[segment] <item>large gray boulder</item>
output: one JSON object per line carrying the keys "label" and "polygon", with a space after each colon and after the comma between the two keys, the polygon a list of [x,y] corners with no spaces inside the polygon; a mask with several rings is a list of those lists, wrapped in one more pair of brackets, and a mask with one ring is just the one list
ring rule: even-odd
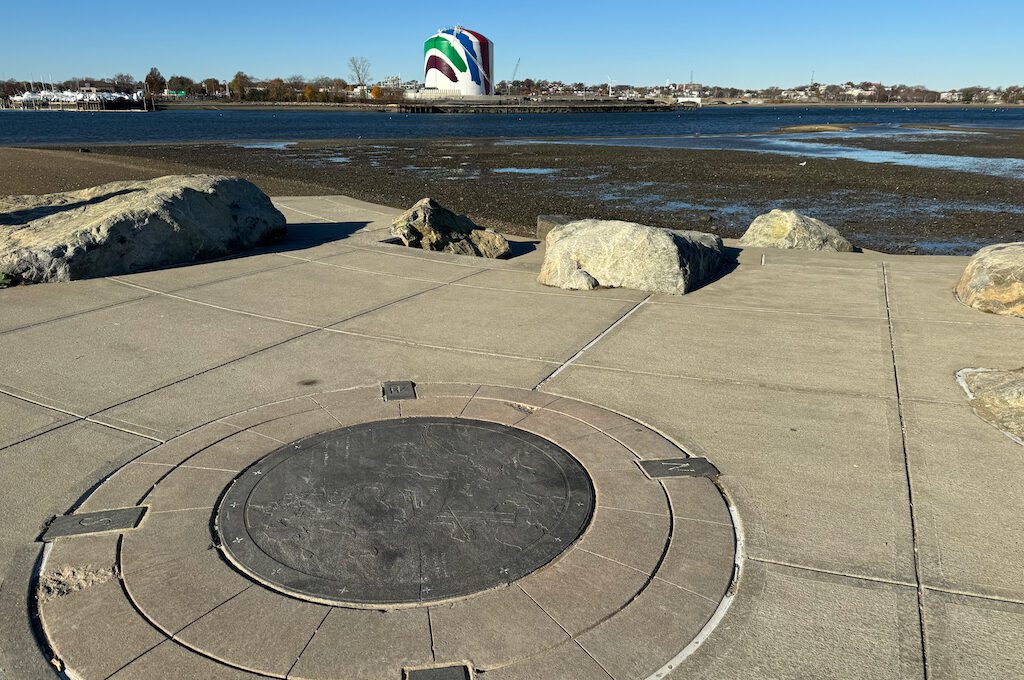
{"label": "large gray boulder", "polygon": [[675,231],[621,221],[581,220],[552,228],[546,237],[546,253],[538,280],[542,284],[568,289],[585,290],[599,287],[620,287],[659,293],[685,294],[719,273],[726,260],[721,239],[714,235],[693,231]]}
{"label": "large gray boulder", "polygon": [[978,251],[970,260],[955,290],[958,299],[965,304],[986,312],[997,314],[1024,317],[1024,242],[991,245]]}
{"label": "large gray boulder", "polygon": [[577,220],[577,218],[564,215],[540,215],[537,217],[536,230],[536,238],[540,240],[545,240],[548,233],[554,228]]}
{"label": "large gray boulder", "polygon": [[390,228],[392,234],[400,239],[406,246],[457,254],[494,258],[507,257],[510,251],[508,242],[500,233],[480,227],[467,217],[453,212],[430,198],[423,198],[394,221]]}
{"label": "large gray boulder", "polygon": [[740,245],[755,247],[843,252],[851,252],[854,248],[836,229],[819,220],[802,214],[796,211],[775,209],[754,219],[748,229],[739,241]]}
{"label": "large gray boulder", "polygon": [[980,368],[967,368],[957,372],[957,379],[967,394],[973,409],[977,415],[1002,431],[1019,443],[1024,444],[1024,368],[1013,370],[1000,370]]}
{"label": "large gray boulder", "polygon": [[175,175],[144,181],[110,183],[83,190],[56,194],[0,197],[0,277],[15,283],[39,283],[116,275],[229,255],[275,239],[286,234],[285,218],[259,188],[244,179],[209,175]]}

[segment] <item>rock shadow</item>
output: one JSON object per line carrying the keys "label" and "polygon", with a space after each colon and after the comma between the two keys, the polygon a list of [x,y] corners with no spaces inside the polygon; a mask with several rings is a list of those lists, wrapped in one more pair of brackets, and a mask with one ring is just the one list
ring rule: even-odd
{"label": "rock shadow", "polygon": [[504,259],[510,259],[522,256],[537,251],[540,241],[513,241],[509,240],[509,253]]}
{"label": "rock shadow", "polygon": [[723,257],[723,262],[721,267],[715,275],[698,283],[695,287],[687,291],[687,294],[697,291],[722,279],[734,271],[739,265],[739,255],[743,248],[724,246],[722,247]]}
{"label": "rock shadow", "polygon": [[[350,221],[352,222],[308,223],[288,223],[286,235],[267,244],[259,249],[259,252],[286,252],[290,250],[304,249],[348,238],[369,225],[369,221]],[[252,254],[252,250],[238,255]]]}

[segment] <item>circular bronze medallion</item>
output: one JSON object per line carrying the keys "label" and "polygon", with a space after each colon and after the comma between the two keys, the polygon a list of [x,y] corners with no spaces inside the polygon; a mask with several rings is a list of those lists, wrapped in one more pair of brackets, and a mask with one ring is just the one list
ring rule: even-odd
{"label": "circular bronze medallion", "polygon": [[572,456],[546,439],[508,426],[476,420],[429,417],[363,423],[314,436],[280,448],[244,471],[225,492],[217,508],[216,525],[224,551],[236,566],[264,584],[301,597],[333,603],[364,605],[412,605],[464,596],[517,580],[553,560],[583,532],[594,509],[594,490],[584,469]]}

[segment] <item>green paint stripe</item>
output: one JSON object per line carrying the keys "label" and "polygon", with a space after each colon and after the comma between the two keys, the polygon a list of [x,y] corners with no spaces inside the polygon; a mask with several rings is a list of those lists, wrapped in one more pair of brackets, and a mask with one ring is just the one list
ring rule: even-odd
{"label": "green paint stripe", "polygon": [[424,51],[424,55],[431,49],[436,49],[446,56],[459,71],[466,72],[468,68],[466,63],[452,43],[446,39],[440,36],[436,36],[426,41]]}

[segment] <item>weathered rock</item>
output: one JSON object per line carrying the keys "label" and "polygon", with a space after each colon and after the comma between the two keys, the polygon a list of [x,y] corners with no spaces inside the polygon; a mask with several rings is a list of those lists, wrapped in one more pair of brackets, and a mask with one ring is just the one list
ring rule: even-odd
{"label": "weathered rock", "polygon": [[430,198],[424,198],[392,222],[391,233],[402,241],[406,246],[458,254],[494,258],[506,257],[510,251],[508,242],[503,236],[492,230],[479,227],[466,216],[456,214]]}
{"label": "weathered rock", "polygon": [[176,175],[144,181],[110,183],[79,191],[42,195],[0,197],[0,278],[7,277],[14,283],[32,283],[69,280],[122,274],[233,254],[286,234],[285,219],[262,191],[245,179],[205,175]]}
{"label": "weathered rock", "polygon": [[549,232],[554,228],[577,220],[575,218],[564,215],[541,215],[537,217],[536,232],[536,238],[540,240],[544,240]]}
{"label": "weathered rock", "polygon": [[965,368],[957,373],[957,379],[967,394],[973,409],[978,416],[1003,431],[1020,444],[1024,444],[1024,368],[1013,370],[1001,370],[978,368]]}
{"label": "weathered rock", "polygon": [[958,299],[965,304],[986,312],[1024,317],[1024,242],[991,245],[980,250],[972,257],[955,289]]}
{"label": "weathered rock", "polygon": [[844,252],[851,252],[854,248],[836,229],[817,219],[792,211],[776,209],[755,218],[739,242],[741,245],[755,247]]}
{"label": "weathered rock", "polygon": [[540,283],[561,288],[586,290],[600,286],[629,288],[644,291],[683,295],[716,275],[726,261],[720,237],[693,231],[674,231],[621,221],[581,220],[553,228],[547,235],[545,258],[538,279]]}

